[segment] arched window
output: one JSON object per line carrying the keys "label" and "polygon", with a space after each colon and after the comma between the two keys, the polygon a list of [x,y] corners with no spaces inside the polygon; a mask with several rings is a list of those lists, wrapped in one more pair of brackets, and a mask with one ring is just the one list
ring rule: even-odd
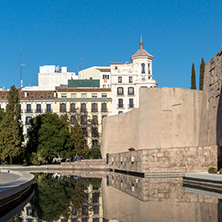
{"label": "arched window", "polygon": [[107,104],[106,103],[102,103],[102,112],[106,112],[107,110]]}
{"label": "arched window", "polygon": [[134,87],[128,87],[128,95],[134,95]]}
{"label": "arched window", "polygon": [[60,106],[60,112],[66,112],[66,104],[65,103],[61,103]]}
{"label": "arched window", "polygon": [[86,112],[86,103],[81,103],[81,112]]}
{"label": "arched window", "polygon": [[73,112],[75,111],[75,103],[71,103],[70,106],[70,111]]}
{"label": "arched window", "polygon": [[123,87],[118,87],[117,90],[117,95],[123,95],[124,93]]}
{"label": "arched window", "polygon": [[145,64],[143,62],[141,65],[141,72],[144,73],[145,73]]}
{"label": "arched window", "polygon": [[92,103],[92,112],[97,112],[98,111],[97,104],[98,103]]}

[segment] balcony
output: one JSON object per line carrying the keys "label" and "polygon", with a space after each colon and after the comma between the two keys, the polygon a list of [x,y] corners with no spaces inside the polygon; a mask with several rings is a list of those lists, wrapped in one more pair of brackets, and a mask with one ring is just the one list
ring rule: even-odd
{"label": "balcony", "polygon": [[62,113],[65,113],[66,111],[66,109],[60,109],[61,114]]}
{"label": "balcony", "polygon": [[35,113],[42,113],[42,109],[37,109],[36,108]]}
{"label": "balcony", "polygon": [[129,104],[128,107],[129,109],[134,108],[135,108],[135,104]]}
{"label": "balcony", "polygon": [[108,109],[106,108],[104,109],[102,109],[101,112],[108,112]]}
{"label": "balcony", "polygon": [[91,109],[91,112],[98,112],[98,109]]}
{"label": "balcony", "polygon": [[31,109],[27,109],[26,108],[25,113],[33,113],[33,110]]}
{"label": "balcony", "polygon": [[123,109],[121,108],[124,108],[124,105],[122,104],[118,104],[117,106],[117,110],[119,108]]}
{"label": "balcony", "polygon": [[27,121],[26,120],[25,125],[31,125],[31,121]]}
{"label": "balcony", "polygon": [[52,113],[52,109],[46,109],[46,113]]}
{"label": "balcony", "polygon": [[81,108],[81,110],[80,111],[84,113],[88,112],[87,111],[86,108]]}

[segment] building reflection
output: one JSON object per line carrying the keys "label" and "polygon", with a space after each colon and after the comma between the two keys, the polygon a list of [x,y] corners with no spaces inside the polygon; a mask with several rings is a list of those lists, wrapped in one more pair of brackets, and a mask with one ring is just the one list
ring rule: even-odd
{"label": "building reflection", "polygon": [[[189,188],[183,188],[183,183],[182,178],[142,178],[134,176],[110,172],[104,178],[84,178],[77,176],[66,176],[59,174],[50,174],[50,176],[41,175],[37,177],[37,186],[35,198],[21,211],[19,217],[21,221],[28,222],[52,221],[63,222],[100,222],[109,221],[144,222],[148,221],[157,222],[164,222],[168,221],[177,222],[177,221],[184,222],[221,222],[221,201],[215,196],[204,195],[204,191],[194,191]],[[52,189],[62,192],[65,191],[62,197],[64,201],[68,198],[68,205],[59,206],[63,209],[59,209],[54,206],[50,206],[50,201],[44,203],[43,197],[51,194]],[[57,211],[58,216],[55,220],[55,212],[52,211]],[[45,215],[49,215],[47,218]]]}

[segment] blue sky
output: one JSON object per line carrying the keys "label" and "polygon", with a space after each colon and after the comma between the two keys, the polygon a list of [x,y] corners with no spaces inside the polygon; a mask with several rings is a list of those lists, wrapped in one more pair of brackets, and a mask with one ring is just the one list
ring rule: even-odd
{"label": "blue sky", "polygon": [[126,62],[139,48],[140,35],[143,35],[144,48],[154,56],[153,65],[153,78],[157,80],[159,87],[175,87],[190,88],[191,66],[194,61],[198,84],[199,68],[202,56],[207,63],[220,49],[222,41],[222,17],[221,13],[222,7],[222,1],[174,1],[154,0],[156,1],[130,0],[126,1],[118,0],[50,0],[1,0],[0,5],[0,24],[1,29],[0,36],[0,85],[6,89],[13,85],[20,86],[20,55],[22,52],[24,65],[23,72],[23,79],[24,85],[37,85],[39,65],[52,65],[67,66],[69,71],[76,71],[79,66],[81,57],[81,67],[86,68],[96,65],[108,65],[112,62]]}

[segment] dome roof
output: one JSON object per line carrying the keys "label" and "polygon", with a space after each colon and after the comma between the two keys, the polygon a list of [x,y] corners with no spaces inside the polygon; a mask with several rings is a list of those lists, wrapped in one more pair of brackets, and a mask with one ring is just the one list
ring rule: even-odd
{"label": "dome roof", "polygon": [[155,57],[150,54],[144,49],[143,48],[142,36],[141,35],[140,45],[140,49],[133,55],[132,55],[130,59],[131,61],[136,58],[140,56],[146,56],[151,59],[152,59]]}

